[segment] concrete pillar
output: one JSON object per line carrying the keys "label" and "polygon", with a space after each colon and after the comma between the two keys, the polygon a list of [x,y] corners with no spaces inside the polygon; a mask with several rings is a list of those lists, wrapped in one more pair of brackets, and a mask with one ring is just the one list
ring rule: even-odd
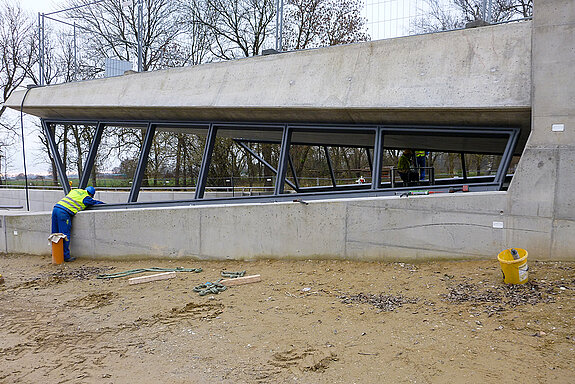
{"label": "concrete pillar", "polygon": [[[529,237],[538,239],[530,251],[538,253],[537,257],[548,257],[554,259],[567,259],[575,246],[575,71],[575,2],[571,0],[547,0],[534,2],[532,45],[532,131],[520,162],[520,166],[509,191],[509,213],[517,219],[532,223],[533,236],[527,236],[523,240],[529,244]],[[549,232],[547,238],[534,232]]]}

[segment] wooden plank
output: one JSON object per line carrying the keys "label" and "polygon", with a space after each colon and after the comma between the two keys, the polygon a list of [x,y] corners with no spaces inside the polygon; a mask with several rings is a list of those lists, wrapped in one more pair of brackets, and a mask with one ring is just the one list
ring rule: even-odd
{"label": "wooden plank", "polygon": [[229,287],[233,286],[258,282],[262,281],[261,280],[261,276],[259,274],[257,275],[245,276],[243,277],[228,279],[221,280],[219,283]]}
{"label": "wooden plank", "polygon": [[176,272],[171,271],[173,272],[167,272],[151,275],[132,278],[129,279],[129,284],[138,284],[152,281],[169,279],[177,277],[176,276]]}

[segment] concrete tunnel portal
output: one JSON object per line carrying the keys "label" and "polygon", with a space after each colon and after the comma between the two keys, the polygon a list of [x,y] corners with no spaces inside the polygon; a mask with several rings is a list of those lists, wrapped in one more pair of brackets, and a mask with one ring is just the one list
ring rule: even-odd
{"label": "concrete tunnel portal", "polygon": [[[570,168],[575,146],[570,134],[549,127],[569,127],[572,120],[573,78],[567,75],[574,56],[558,42],[572,41],[564,29],[575,22],[559,0],[535,5],[533,20],[469,29],[272,55],[37,88],[13,94],[6,104],[12,108],[40,117],[56,159],[59,155],[53,132],[67,125],[89,125],[94,137],[79,184],[86,187],[99,142],[109,130],[130,129],[140,132],[144,143],[127,201],[83,212],[75,218],[75,250],[80,256],[105,257],[139,255],[209,259],[302,258],[336,258],[365,260],[491,257],[509,246],[521,247],[540,258],[570,259],[575,225]],[[142,198],[141,185],[154,135],[173,134],[198,138],[202,145],[192,197],[159,201]],[[209,186],[211,157],[218,152],[218,139],[226,139],[268,170],[272,180],[269,191],[255,196],[214,197],[204,192]],[[414,185],[404,185],[394,172],[395,165],[382,161],[382,153],[404,149],[447,154],[463,171],[459,177],[432,175],[433,169]],[[35,253],[46,253],[32,234],[41,229],[48,212],[34,216],[4,215],[4,249]],[[351,147],[367,159],[365,183],[341,182],[332,163],[334,151]],[[323,185],[304,185],[296,165],[299,149],[317,147],[330,181]],[[469,169],[468,157],[478,155],[494,159],[492,173],[476,175]],[[469,192],[400,198],[404,192],[414,190],[445,192],[462,190],[467,185]],[[56,161],[58,177],[64,190],[68,188],[65,167]],[[278,155],[272,163],[257,147],[272,146]],[[177,231],[164,231],[160,228],[181,228]],[[557,11],[563,17],[554,22]]]}

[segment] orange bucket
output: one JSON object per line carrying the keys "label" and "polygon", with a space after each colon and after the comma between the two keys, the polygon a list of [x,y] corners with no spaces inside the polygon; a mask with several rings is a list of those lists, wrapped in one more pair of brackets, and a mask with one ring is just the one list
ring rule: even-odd
{"label": "orange bucket", "polygon": [[61,233],[53,233],[48,238],[51,243],[52,247],[52,264],[58,265],[64,263],[64,242],[67,238],[67,236]]}

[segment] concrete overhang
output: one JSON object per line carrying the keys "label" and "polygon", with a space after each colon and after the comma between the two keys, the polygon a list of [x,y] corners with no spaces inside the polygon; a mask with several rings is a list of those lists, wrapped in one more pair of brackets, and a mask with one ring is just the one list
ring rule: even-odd
{"label": "concrete overhang", "polygon": [[[415,36],[265,56],[79,82],[47,86],[30,90],[24,102],[23,112],[47,119],[100,120],[209,121],[238,121],[282,123],[392,124],[518,127],[523,131],[521,142],[526,140],[531,124],[531,21],[486,27]],[[26,91],[13,93],[6,103],[8,107],[19,110]]]}

